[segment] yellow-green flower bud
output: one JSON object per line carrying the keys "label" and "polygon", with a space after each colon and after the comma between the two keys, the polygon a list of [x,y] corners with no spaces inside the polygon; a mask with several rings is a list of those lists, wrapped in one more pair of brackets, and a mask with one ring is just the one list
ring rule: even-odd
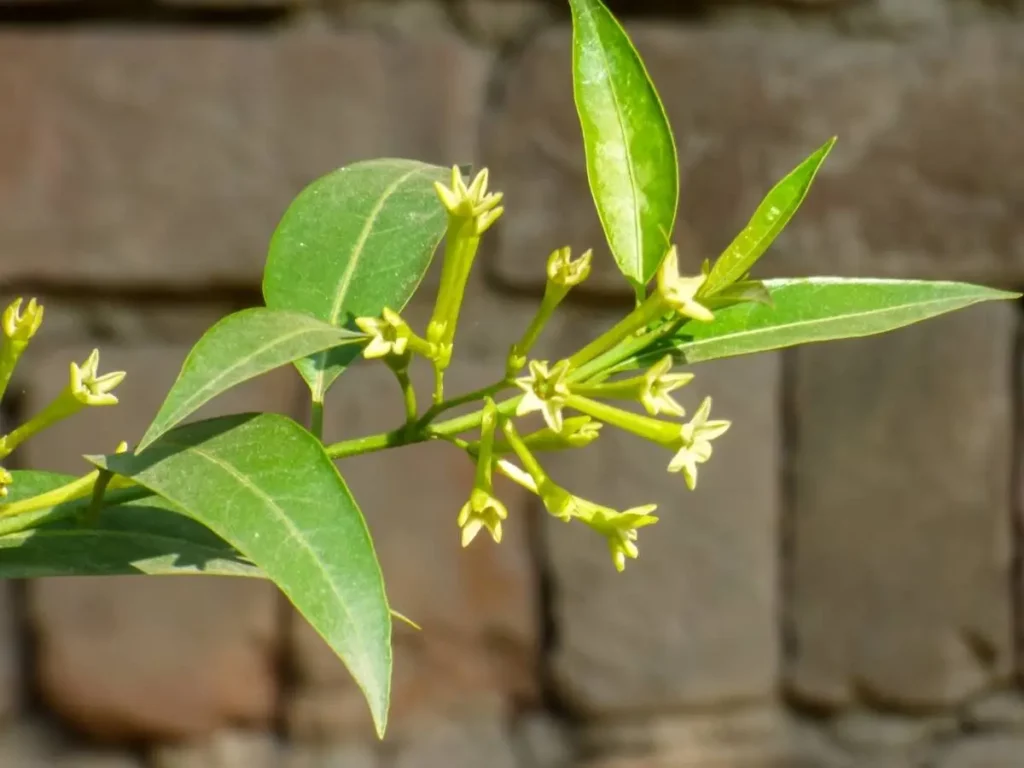
{"label": "yellow-green flower bud", "polygon": [[99,356],[99,349],[95,349],[81,366],[75,363],[70,363],[70,377],[69,390],[74,399],[84,405],[91,406],[107,406],[117,404],[118,400],[111,392],[122,382],[126,375],[124,371],[111,372],[102,376],[97,375]]}
{"label": "yellow-green flower bud", "polygon": [[567,246],[552,252],[547,262],[547,279],[553,285],[565,289],[574,287],[582,283],[590,275],[592,258],[592,250],[588,250],[577,259],[573,260],[571,256],[571,249]]}
{"label": "yellow-green flower bud", "polygon": [[23,299],[18,297],[3,313],[2,318],[3,332],[8,339],[19,342],[26,342],[32,338],[42,323],[45,308],[37,302],[35,298],[30,299],[23,314],[21,310]]}
{"label": "yellow-green flower bud", "polygon": [[13,484],[14,479],[10,472],[4,468],[0,467],[0,498],[7,498],[9,491],[9,487]]}
{"label": "yellow-green flower bud", "polygon": [[494,495],[492,478],[493,466],[493,449],[498,417],[496,405],[491,398],[486,398],[481,426],[481,439],[478,453],[475,479],[469,500],[462,508],[457,519],[457,524],[462,530],[462,547],[468,546],[482,528],[487,527],[495,543],[500,543],[502,536],[502,521],[508,517],[507,507]]}
{"label": "yellow-green flower bud", "polygon": [[715,318],[710,309],[699,302],[696,297],[699,290],[708,277],[703,273],[693,277],[682,277],[679,272],[677,248],[672,246],[661,264],[657,273],[657,291],[662,300],[678,314],[703,322],[711,322]]}

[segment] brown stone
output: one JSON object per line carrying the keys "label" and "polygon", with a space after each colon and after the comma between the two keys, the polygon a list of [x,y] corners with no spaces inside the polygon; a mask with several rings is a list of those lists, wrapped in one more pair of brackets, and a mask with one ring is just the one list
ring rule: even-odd
{"label": "brown stone", "polygon": [[935,755],[929,764],[939,768],[1007,768],[1020,764],[1024,749],[1024,738],[1018,735],[991,734],[964,738],[950,744],[935,748]]}
{"label": "brown stone", "polygon": [[[455,520],[470,491],[475,467],[460,450],[443,443],[432,443],[342,460],[338,465],[368,521],[382,567],[392,607],[421,625],[421,632],[396,621],[394,637],[395,664],[389,733],[395,734],[434,714],[504,709],[509,701],[530,701],[536,697],[535,658],[537,641],[535,587],[527,544],[527,522],[523,494],[509,484],[500,485],[510,513],[502,543],[497,546],[483,534],[466,549],[461,549]],[[341,662],[305,622],[296,617],[292,633],[292,653],[298,681],[287,707],[290,730],[299,739],[341,740],[354,734],[369,737],[372,732],[365,703]],[[332,440],[390,429],[401,419],[401,400],[393,375],[380,364],[360,364],[342,376],[326,403],[325,437]],[[469,390],[500,377],[494,367],[457,362],[447,378],[451,393]]]}
{"label": "brown stone", "polygon": [[552,22],[558,12],[568,10],[549,0],[456,0],[451,5],[451,12],[461,29],[465,30],[474,40],[493,45],[515,44],[528,38],[544,25]]}
{"label": "brown stone", "polygon": [[695,380],[682,391],[681,401],[691,414],[706,393],[714,396],[712,417],[732,419],[733,428],[715,444],[713,459],[701,468],[696,492],[688,492],[681,476],[666,471],[672,452],[606,426],[598,441],[581,450],[549,457],[544,463],[555,480],[576,494],[619,509],[657,502],[659,523],[639,533],[639,559],[628,562],[624,573],[616,573],[604,542],[585,527],[546,518],[545,532],[557,627],[553,662],[558,691],[574,709],[597,714],[640,712],[666,707],[716,705],[761,699],[771,695],[777,674],[777,558],[780,427],[778,411],[779,363],[777,356],[767,355],[697,366]]}
{"label": "brown stone", "polygon": [[21,702],[21,690],[24,680],[22,673],[23,666],[19,652],[19,616],[16,612],[11,583],[0,583],[0,723],[5,723],[14,717]]}
{"label": "brown stone", "polygon": [[1014,306],[1003,304],[975,308],[876,338],[803,348],[795,353],[794,497],[789,526],[791,566],[787,613],[793,645],[787,685],[794,696],[820,706],[839,707],[860,701],[908,710],[936,708],[955,704],[1006,678],[1012,670],[1010,509],[1012,421],[1011,362],[1017,320]]}
{"label": "brown stone", "polygon": [[473,161],[488,59],[449,34],[390,40],[368,32],[332,33],[302,30],[263,34],[146,32],[3,33],[0,37],[0,57],[11,64],[0,75],[0,96],[10,116],[0,131],[0,282],[47,281],[64,286],[77,282],[210,289],[219,286],[258,285],[270,235],[293,195],[314,179],[346,163],[381,156],[405,156],[448,165]]}
{"label": "brown stone", "polygon": [[[678,27],[639,22],[628,27],[660,91],[678,141],[682,182],[680,212],[673,238],[690,268],[722,252],[773,185],[834,133],[840,138],[801,210],[755,272],[763,276],[811,274],[935,277],[1018,283],[1024,275],[1024,245],[1019,224],[1024,215],[1024,142],[1012,141],[1024,117],[1024,25],[1005,21],[988,25],[970,24],[946,35],[922,36],[905,41],[837,36],[821,30],[747,25]],[[579,126],[572,99],[569,27],[552,27],[521,53],[510,70],[499,108],[485,135],[484,160],[491,167],[493,186],[506,192],[507,217],[490,267],[503,282],[518,288],[538,290],[544,281],[543,261],[553,248],[569,244],[578,249],[601,246],[584,292],[629,291],[608,254],[588,190]]]}
{"label": "brown stone", "polygon": [[841,751],[817,730],[775,708],[733,709],[733,711],[654,716],[625,723],[611,722],[593,726],[585,730],[588,753],[606,756],[582,763],[587,768],[686,768],[693,765],[702,768],[852,768]]}
{"label": "brown stone", "polygon": [[221,731],[202,742],[158,746],[151,751],[149,765],[153,768],[278,768],[282,751],[271,734],[262,732]]}
{"label": "brown stone", "polygon": [[475,716],[453,719],[439,719],[429,724],[425,724],[399,741],[395,748],[392,766],[396,768],[477,768],[484,765],[490,768],[517,768],[521,765],[501,719],[479,714]]}
{"label": "brown stone", "polygon": [[[102,738],[195,738],[234,722],[265,726],[273,716],[277,689],[274,666],[277,645],[280,598],[270,582],[222,578],[144,578],[132,577],[36,579],[29,584],[29,608],[38,646],[37,676],[45,702],[77,729]],[[110,451],[121,438],[136,441],[152,418],[178,371],[188,348],[181,345],[145,347],[104,346],[100,358],[100,372],[123,369],[129,374],[117,391],[121,403],[112,408],[87,410],[39,435],[18,452],[23,466],[80,473],[86,468],[80,454]],[[294,411],[302,384],[294,372],[283,370],[246,384],[213,401],[198,415],[259,410]],[[69,347],[26,358],[22,372],[27,389],[23,410],[37,412],[67,382],[68,360],[84,360],[88,347]]]}

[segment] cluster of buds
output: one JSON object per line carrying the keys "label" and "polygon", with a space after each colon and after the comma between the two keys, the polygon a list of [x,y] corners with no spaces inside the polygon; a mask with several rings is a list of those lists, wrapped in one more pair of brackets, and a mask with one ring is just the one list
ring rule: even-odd
{"label": "cluster of buds", "polygon": [[[682,475],[688,488],[696,489],[699,467],[712,457],[712,441],[726,432],[730,422],[710,419],[711,399],[706,397],[690,420],[673,393],[693,381],[692,373],[673,372],[674,357],[667,354],[641,373],[623,378],[609,377],[610,366],[618,362],[625,346],[640,352],[650,340],[683,322],[711,322],[716,308],[751,298],[760,283],[740,283],[730,295],[706,291],[707,265],[696,276],[680,275],[677,249],[670,247],[658,270],[655,289],[621,321],[568,358],[552,362],[530,358],[531,351],[551,317],[572,289],[589,278],[593,255],[589,250],[575,259],[567,246],[549,254],[544,294],[536,314],[507,356],[505,381],[523,390],[514,408],[499,409],[487,398],[480,422],[480,439],[474,442],[458,441],[476,461],[475,481],[469,498],[456,517],[465,547],[484,529],[498,542],[509,511],[496,496],[491,478],[497,470],[535,493],[550,514],[563,521],[581,521],[606,538],[616,569],[623,570],[626,560],[637,557],[637,530],[657,522],[652,504],[620,512],[577,496],[551,480],[536,457],[542,453],[583,447],[597,439],[605,425],[630,432],[672,451],[667,470]],[[398,374],[405,390],[410,388],[406,371],[414,353],[432,362],[435,372],[434,405],[443,409],[443,373],[450,363],[454,336],[466,285],[482,236],[502,214],[501,194],[488,192],[488,173],[484,169],[467,184],[456,167],[449,186],[435,184],[438,196],[449,217],[440,289],[424,338],[417,335],[397,313],[386,308],[379,318],[358,318],[355,323],[369,336],[363,356],[382,359]],[[544,428],[520,436],[514,420],[534,413],[543,415]],[[410,425],[415,423],[414,398],[406,391]],[[646,415],[625,409],[631,402],[642,407]]]}
{"label": "cluster of buds", "polygon": [[[86,407],[117,404],[117,399],[111,392],[124,378],[125,372],[115,372],[100,376],[98,372],[99,352],[95,349],[82,365],[71,364],[68,384],[53,401],[29,421],[0,438],[0,460],[6,458],[16,447],[35,434]],[[0,399],[4,395],[22,355],[41,326],[45,308],[33,298],[26,303],[19,297],[5,309],[0,317],[1,336],[0,341]],[[0,466],[0,498],[6,498],[13,479],[12,474]]]}
{"label": "cluster of buds", "polygon": [[[640,374],[611,380],[597,370],[594,375],[580,375],[583,366],[647,331],[651,325],[661,329],[679,321],[711,322],[714,314],[700,294],[707,270],[694,277],[680,276],[675,248],[669,251],[659,270],[656,290],[619,324],[571,357],[554,362],[525,359],[549,315],[572,286],[586,278],[590,268],[590,251],[573,263],[567,248],[555,252],[548,261],[548,282],[542,307],[519,343],[509,353],[508,373],[527,367],[527,374],[513,380],[522,391],[514,412],[516,418],[539,412],[546,426],[528,435],[519,435],[513,417],[499,418],[500,427],[493,426],[494,404],[487,402],[484,438],[467,446],[478,462],[477,483],[458,521],[464,532],[464,545],[485,524],[498,540],[501,527],[492,525],[508,513],[495,499],[488,469],[486,486],[480,486],[481,467],[493,467],[537,495],[549,514],[562,521],[580,521],[606,539],[615,569],[622,571],[627,560],[638,557],[638,530],[657,522],[654,504],[618,511],[581,497],[556,483],[541,465],[537,455],[547,451],[586,446],[597,438],[605,425],[635,434],[672,451],[667,471],[681,474],[688,489],[696,489],[699,466],[711,458],[713,441],[729,429],[730,421],[710,419],[712,400],[706,396],[690,419],[674,394],[695,378],[690,372],[673,372],[674,358],[668,353]],[[475,524],[469,509],[489,509],[490,523]],[[641,405],[646,415],[617,406],[615,402]],[[505,440],[491,437],[496,428]]]}

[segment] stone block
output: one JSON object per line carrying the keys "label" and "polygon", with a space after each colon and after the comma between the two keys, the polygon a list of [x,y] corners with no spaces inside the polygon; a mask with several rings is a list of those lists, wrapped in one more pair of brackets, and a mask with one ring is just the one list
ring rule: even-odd
{"label": "stone block", "polygon": [[264,732],[224,730],[201,742],[160,745],[151,750],[149,761],[150,768],[280,768],[283,751],[272,734]]}
{"label": "stone block", "polygon": [[780,483],[779,360],[774,355],[697,365],[694,378],[679,398],[691,414],[705,393],[713,395],[712,417],[732,419],[732,430],[716,442],[713,459],[701,468],[696,492],[688,492],[681,476],[665,471],[672,453],[606,426],[598,440],[582,450],[552,456],[544,461],[554,479],[570,491],[618,509],[658,502],[660,522],[639,534],[639,559],[628,562],[624,574],[615,572],[605,542],[584,527],[545,518],[546,556],[552,583],[556,642],[552,664],[558,692],[572,709],[599,716],[685,706],[715,706],[769,698],[776,683],[779,649],[777,626],[777,548]]}
{"label": "stone block", "polygon": [[10,117],[0,130],[0,283],[50,282],[63,286],[76,283],[208,290],[221,286],[258,286],[269,238],[290,200],[310,181],[349,162],[383,156],[405,156],[446,165],[473,161],[488,58],[451,35],[435,34],[395,41],[367,31],[339,32],[290,29],[263,33],[139,31],[4,32],[0,37],[0,57],[11,64],[0,75],[0,96]]}
{"label": "stone block", "polygon": [[669,715],[655,715],[625,723],[608,723],[586,729],[589,751],[597,756],[582,763],[585,768],[749,768],[853,768],[846,755],[832,744],[819,730],[775,708],[767,707],[716,712]]}
{"label": "stone block", "polygon": [[[502,543],[498,546],[482,535],[466,549],[461,549],[456,518],[470,491],[475,466],[458,448],[436,442],[342,460],[339,467],[368,521],[380,561],[392,607],[421,625],[421,632],[396,621],[390,733],[399,734],[425,717],[445,713],[504,711],[510,702],[532,702],[536,697],[537,609],[524,494],[509,483],[499,486],[510,513]],[[307,623],[296,617],[291,632],[291,656],[298,680],[286,708],[291,735],[301,740],[342,740],[355,736],[370,738],[372,731],[365,703],[342,664]],[[325,439],[334,440],[393,428],[401,419],[401,399],[394,377],[383,365],[360,363],[341,378],[326,400]],[[447,378],[452,394],[487,384],[502,374],[490,365],[456,363]]]}
{"label": "stone block", "polygon": [[952,706],[1009,677],[1013,663],[1011,616],[1011,450],[1013,438],[1011,375],[1017,317],[1014,305],[999,304],[973,308],[880,337],[802,348],[794,353],[793,494],[788,525],[790,565],[786,611],[792,645],[787,686],[796,698],[823,707],[845,707],[858,701],[904,712]]}
{"label": "stone block", "polygon": [[1021,764],[1024,753],[1024,738],[1018,735],[991,734],[964,738],[935,748],[932,760],[929,764],[939,768],[1007,768]]}
{"label": "stone block", "polygon": [[[899,41],[876,36],[841,37],[823,30],[782,25],[768,29],[752,24],[677,26],[638,21],[628,27],[663,98],[679,147],[681,202],[674,236],[684,263],[694,270],[704,258],[716,258],[743,227],[768,189],[833,134],[840,138],[800,211],[754,272],[761,276],[816,274],[934,277],[1010,283],[1024,279],[1024,245],[1019,226],[1024,189],[1024,142],[1013,140],[1024,117],[1024,25],[1011,20],[988,24],[971,23],[944,34]],[[493,185],[506,193],[507,218],[489,267],[506,285],[538,291],[544,282],[543,261],[556,246],[595,247],[595,270],[581,290],[599,293],[630,291],[608,254],[588,190],[580,132],[572,98],[569,27],[551,27],[521,52],[508,71],[506,86],[485,134],[484,159],[491,169]]]}
{"label": "stone block", "polygon": [[[275,661],[278,645],[278,620],[282,598],[268,581],[221,578],[146,578],[130,577],[37,579],[29,583],[29,610],[38,647],[36,676],[44,701],[76,729],[101,738],[199,738],[231,722],[265,727],[274,716],[277,688]],[[32,439],[17,454],[22,466],[79,473],[87,468],[80,454],[111,451],[121,438],[133,443],[140,437],[177,374],[188,348],[181,346],[103,347],[100,358],[100,372],[123,369],[129,374],[117,392],[121,402],[113,408],[87,410]],[[199,415],[260,410],[294,412],[302,384],[295,372],[283,369],[223,395],[205,407]],[[89,347],[69,347],[26,358],[22,372],[25,389],[24,412],[36,412],[66,384],[69,360],[84,360]]]}

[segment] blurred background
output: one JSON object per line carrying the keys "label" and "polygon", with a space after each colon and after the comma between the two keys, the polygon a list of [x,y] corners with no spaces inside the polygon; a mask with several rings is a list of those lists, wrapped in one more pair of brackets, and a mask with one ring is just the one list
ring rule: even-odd
{"label": "blurred background", "polygon": [[[365,706],[343,667],[270,584],[228,579],[44,579],[0,585],[0,767],[96,768],[1012,768],[1024,765],[1024,699],[1018,686],[1021,635],[1020,307],[1004,303],[971,309],[884,336],[697,366],[683,403],[713,394],[716,416],[734,421],[691,494],[652,447],[608,431],[593,446],[552,460],[550,471],[566,486],[613,506],[660,502],[661,523],[640,533],[641,557],[617,575],[602,541],[585,529],[545,519],[531,499],[504,488],[511,515],[504,542],[460,549],[455,518],[469,491],[473,466],[453,448],[429,445],[340,463],[372,527],[394,607],[423,625],[422,633],[398,626],[391,730],[383,744],[374,739]],[[68,363],[101,347],[101,370],[127,369],[117,408],[85,414],[29,443],[16,465],[82,473],[81,455],[140,438],[197,337],[223,314],[256,303],[267,241],[289,200],[309,181],[345,163],[384,155],[487,166],[508,207],[477,262],[449,391],[491,382],[538,301],[546,255],[557,246],[596,247],[598,268],[543,337],[550,354],[575,349],[620,316],[630,297],[605,250],[589,196],[572,97],[566,3],[553,0],[1,0],[0,10],[0,298],[34,294],[46,304],[46,320],[4,405],[6,425],[40,409],[66,381]],[[678,136],[683,194],[675,239],[689,269],[722,251],[772,184],[835,133],[840,139],[801,212],[758,267],[758,276],[821,274],[959,279],[1024,288],[1024,8],[1018,0],[711,0],[687,2],[614,2],[646,60]],[[326,405],[330,439],[394,426],[401,400],[385,369],[358,365],[339,381]],[[304,384],[284,369],[218,399],[205,413],[273,409],[304,419]],[[421,329],[432,304],[433,275],[407,311]]]}

